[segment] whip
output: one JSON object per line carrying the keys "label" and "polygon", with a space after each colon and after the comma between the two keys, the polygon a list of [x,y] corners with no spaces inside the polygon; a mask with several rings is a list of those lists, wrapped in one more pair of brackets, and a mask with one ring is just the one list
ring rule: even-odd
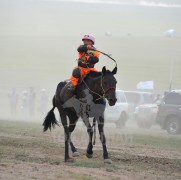
{"label": "whip", "polygon": [[115,62],[117,68],[117,63],[115,59],[114,59],[109,55],[101,51],[97,50],[94,50],[106,56]]}

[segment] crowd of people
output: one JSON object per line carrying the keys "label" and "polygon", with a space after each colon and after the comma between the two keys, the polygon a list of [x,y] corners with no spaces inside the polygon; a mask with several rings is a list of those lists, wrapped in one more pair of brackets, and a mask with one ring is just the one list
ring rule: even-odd
{"label": "crowd of people", "polygon": [[12,88],[11,92],[8,94],[9,100],[10,113],[12,118],[19,118],[28,119],[32,119],[37,117],[37,115],[44,115],[47,113],[48,97],[46,89],[42,88],[41,90],[36,92],[34,88],[30,86],[29,90],[23,90],[23,91],[19,93],[16,88]]}

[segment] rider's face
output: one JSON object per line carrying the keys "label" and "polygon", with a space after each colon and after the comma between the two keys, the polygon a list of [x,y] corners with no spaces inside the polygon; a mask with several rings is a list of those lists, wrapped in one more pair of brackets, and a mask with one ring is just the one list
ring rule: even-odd
{"label": "rider's face", "polygon": [[91,40],[86,39],[83,40],[84,45],[91,45],[92,47],[93,43]]}

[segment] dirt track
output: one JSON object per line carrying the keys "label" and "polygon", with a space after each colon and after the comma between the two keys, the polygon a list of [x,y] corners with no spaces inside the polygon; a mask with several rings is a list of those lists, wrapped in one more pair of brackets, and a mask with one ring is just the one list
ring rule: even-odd
{"label": "dirt track", "polygon": [[102,147],[97,136],[96,144],[94,148],[94,157],[91,159],[87,159],[85,155],[87,140],[86,129],[79,126],[74,133],[73,140],[80,153],[80,156],[75,158],[75,163],[64,163],[63,160],[64,151],[63,142],[63,132],[62,128],[53,130],[52,132],[42,133],[42,127],[38,124],[16,123],[1,121],[0,132],[0,179],[6,180],[11,179],[11,180],[18,179],[18,180],[25,179],[83,179],[87,180],[98,179],[147,179],[181,179],[181,143],[180,145],[181,136],[170,136],[157,128],[140,132],[140,130],[125,130],[115,129],[114,127],[106,128],[107,145],[113,164],[109,165],[103,163],[102,154]]}

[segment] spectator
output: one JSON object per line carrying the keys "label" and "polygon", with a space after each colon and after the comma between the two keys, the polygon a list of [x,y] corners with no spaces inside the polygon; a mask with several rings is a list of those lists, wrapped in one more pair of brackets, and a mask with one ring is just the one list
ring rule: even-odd
{"label": "spectator", "polygon": [[48,98],[48,96],[46,92],[46,89],[43,88],[40,93],[40,111],[43,115],[47,113]]}
{"label": "spectator", "polygon": [[28,103],[29,113],[30,117],[34,117],[35,113],[35,101],[36,95],[33,87],[30,87],[30,90],[28,98]]}
{"label": "spectator", "polygon": [[27,119],[28,117],[28,103],[29,105],[28,101],[29,97],[28,99],[28,93],[25,89],[22,93],[21,102],[21,107],[22,115],[23,119]]}
{"label": "spectator", "polygon": [[15,117],[17,113],[17,107],[18,99],[18,95],[16,91],[16,88],[12,88],[12,92],[9,94],[8,95],[10,99],[10,112],[12,117]]}

